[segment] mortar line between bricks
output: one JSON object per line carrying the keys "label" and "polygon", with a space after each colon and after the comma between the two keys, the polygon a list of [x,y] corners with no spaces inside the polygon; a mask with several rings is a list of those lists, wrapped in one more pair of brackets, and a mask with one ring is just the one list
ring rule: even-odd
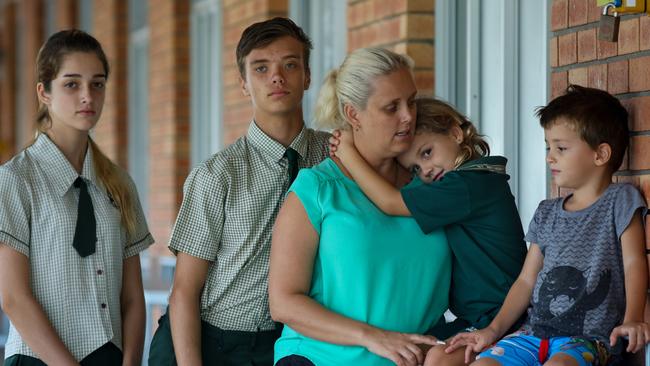
{"label": "mortar line between bricks", "polygon": [[[557,37],[581,31],[599,27],[599,22],[598,21],[594,22],[588,23],[576,26],[555,31],[550,30],[550,37]],[[639,18],[647,15],[644,13],[640,13],[636,14],[628,14],[620,15],[621,21],[630,19]]]}
{"label": "mortar line between bricks", "polygon": [[551,72],[562,72],[583,67],[587,67],[596,65],[600,65],[623,60],[630,60],[646,56],[650,56],[650,50],[644,50],[628,54],[619,55],[607,58],[584,62],[555,67],[551,68]]}
{"label": "mortar line between bricks", "polygon": [[641,136],[650,136],[650,130],[645,130],[643,131],[630,131],[629,135],[630,137]]}

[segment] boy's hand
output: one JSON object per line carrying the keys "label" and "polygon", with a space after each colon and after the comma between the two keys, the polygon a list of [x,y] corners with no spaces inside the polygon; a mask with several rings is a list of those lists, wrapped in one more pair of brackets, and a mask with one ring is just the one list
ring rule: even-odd
{"label": "boy's hand", "polygon": [[329,140],[330,156],[331,158],[337,157],[340,159],[352,149],[354,149],[354,141],[353,136],[351,131],[347,130],[334,130]]}
{"label": "boy's hand", "polygon": [[614,328],[610,336],[610,345],[613,346],[617,343],[617,337],[628,336],[628,346],[626,349],[627,352],[635,353],[643,348],[646,344],[650,342],[650,327],[647,323],[641,322],[628,322]]}
{"label": "boy's hand", "polygon": [[470,360],[472,352],[479,354],[481,352],[486,348],[494,343],[498,340],[498,336],[496,332],[488,327],[483,329],[468,333],[460,333],[455,336],[448,342],[449,346],[445,350],[446,353],[451,353],[461,347],[466,346],[465,353],[465,363],[470,363]]}

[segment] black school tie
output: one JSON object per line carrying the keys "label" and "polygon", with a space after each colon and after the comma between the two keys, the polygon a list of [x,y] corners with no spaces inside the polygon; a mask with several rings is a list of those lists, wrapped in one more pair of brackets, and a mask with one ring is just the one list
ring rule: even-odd
{"label": "black school tie", "polygon": [[79,189],[79,196],[77,220],[73,242],[73,246],[77,251],[81,257],[86,257],[96,252],[96,221],[92,201],[88,191],[86,182],[79,176],[74,182],[74,187]]}
{"label": "black school tie", "polygon": [[298,173],[299,168],[298,165],[298,157],[299,155],[297,151],[290,147],[286,149],[284,156],[288,159],[288,163],[290,180],[290,185],[294,181]]}

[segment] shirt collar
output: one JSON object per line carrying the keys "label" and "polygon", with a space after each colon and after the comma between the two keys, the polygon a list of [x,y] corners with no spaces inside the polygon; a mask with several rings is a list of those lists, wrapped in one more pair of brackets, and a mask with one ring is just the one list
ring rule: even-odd
{"label": "shirt collar", "polygon": [[507,158],[500,156],[487,156],[472,160],[464,163],[456,169],[465,171],[472,170],[478,170],[489,171],[495,173],[502,174],[506,174],[506,170]]}
{"label": "shirt collar", "polygon": [[[282,144],[274,140],[260,129],[257,125],[255,121],[252,121],[248,129],[247,138],[253,146],[265,152],[275,161],[283,160],[286,149]],[[288,146],[297,151],[301,158],[306,157],[308,148],[309,131],[303,124],[303,126],[300,132]]]}
{"label": "shirt collar", "polygon": [[91,148],[88,148],[84,160],[81,174],[78,174],[64,155],[45,133],[40,133],[33,145],[29,148],[30,152],[34,155],[39,165],[46,175],[48,179],[54,186],[55,190],[59,196],[63,196],[68,190],[76,179],[79,176],[97,186],[97,178],[95,172],[93,161],[93,153]]}

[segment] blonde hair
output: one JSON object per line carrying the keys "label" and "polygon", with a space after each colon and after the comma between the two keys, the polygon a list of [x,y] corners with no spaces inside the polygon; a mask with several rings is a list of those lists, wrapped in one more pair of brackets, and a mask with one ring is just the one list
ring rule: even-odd
{"label": "blonde hair", "polygon": [[441,134],[449,134],[454,126],[458,126],[462,132],[463,136],[463,140],[460,144],[461,152],[457,158],[455,164],[456,168],[467,161],[490,155],[490,149],[488,144],[469,119],[459,112],[449,104],[434,98],[420,98],[416,100],[417,111],[416,126],[416,133],[427,132]]}
{"label": "blonde hair", "polygon": [[[58,32],[49,37],[39,51],[37,58],[37,70],[38,82],[43,84],[45,90],[50,93],[52,80],[56,77],[66,55],[77,52],[94,53],[103,65],[106,77],[108,77],[109,69],[107,59],[98,41],[90,35],[82,31],[73,29]],[[105,187],[109,196],[113,199],[121,214],[121,222],[129,235],[134,235],[136,224],[135,210],[133,206],[133,198],[126,178],[117,166],[103,154],[93,140],[89,136],[89,145],[92,150],[95,174]],[[52,122],[46,105],[40,103],[37,115],[37,125],[38,133],[46,134]]]}
{"label": "blonde hair", "polygon": [[345,129],[349,128],[343,109],[344,105],[349,105],[359,110],[365,110],[368,99],[373,93],[373,82],[377,76],[383,76],[402,69],[412,71],[413,62],[408,56],[399,54],[383,48],[362,48],[354,51],[347,56],[339,68],[331,71],[326,77],[320,90],[315,107],[314,117],[317,126],[326,129]]}

